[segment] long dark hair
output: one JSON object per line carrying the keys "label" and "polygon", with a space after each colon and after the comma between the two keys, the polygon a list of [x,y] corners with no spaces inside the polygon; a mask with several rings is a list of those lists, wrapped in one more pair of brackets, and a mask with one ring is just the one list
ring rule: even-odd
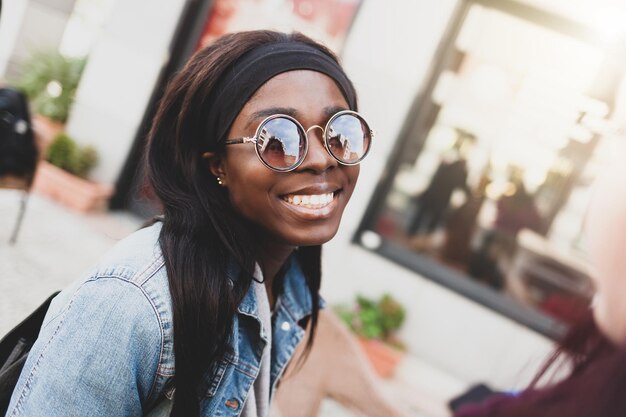
{"label": "long dark hair", "polygon": [[[615,346],[598,330],[590,311],[577,321],[542,368],[527,390],[515,396],[497,396],[480,405],[466,407],[456,414],[457,417],[618,417],[626,416],[626,349]],[[545,383],[555,370],[568,371],[566,377],[557,382],[549,382],[540,388],[539,382]]]}
{"label": "long dark hair", "polygon": [[[173,309],[175,364],[175,397],[171,416],[198,417],[203,375],[228,351],[233,318],[243,297],[250,287],[255,260],[252,240],[244,219],[233,210],[225,189],[219,186],[201,156],[204,151],[223,152],[224,148],[212,132],[206,132],[204,124],[206,117],[219,103],[210,102],[208,98],[220,76],[242,55],[265,44],[280,42],[297,42],[312,45],[333,59],[338,60],[331,51],[301,34],[285,34],[269,31],[249,31],[223,36],[211,45],[197,52],[167,86],[151,129],[147,153],[147,176],[163,208],[163,224],[159,239],[167,270]],[[318,317],[321,270],[320,264],[321,246],[300,247],[296,255],[305,276],[313,307],[309,323],[311,330],[308,344],[310,348]],[[232,285],[227,278],[228,259],[236,260],[242,272]]]}

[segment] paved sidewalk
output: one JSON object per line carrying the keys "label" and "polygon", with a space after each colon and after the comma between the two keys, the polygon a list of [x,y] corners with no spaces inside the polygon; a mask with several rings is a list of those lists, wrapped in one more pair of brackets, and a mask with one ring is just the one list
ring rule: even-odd
{"label": "paved sidewalk", "polygon": [[30,197],[16,245],[9,245],[8,241],[17,217],[21,195],[20,191],[0,189],[0,337],[23,319],[54,291],[61,289],[77,279],[111,247],[119,240],[140,227],[143,220],[127,212],[112,212],[84,215],[73,212],[52,201],[33,193]]}

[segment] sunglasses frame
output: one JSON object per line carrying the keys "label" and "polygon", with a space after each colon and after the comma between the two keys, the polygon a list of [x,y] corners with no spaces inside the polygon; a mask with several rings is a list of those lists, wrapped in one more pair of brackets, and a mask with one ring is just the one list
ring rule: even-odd
{"label": "sunglasses frame", "polygon": [[[312,125],[306,130],[298,120],[291,116],[284,114],[276,114],[268,116],[260,122],[255,132],[254,136],[229,139],[225,141],[225,145],[255,143],[255,151],[259,160],[268,168],[277,172],[289,172],[298,168],[305,159],[308,153],[309,144],[308,133],[313,129],[317,128],[323,131],[323,143],[326,150],[336,161],[343,165],[350,166],[358,165],[366,157],[370,150],[375,133],[370,127],[364,117],[357,112],[350,110],[342,110],[331,116],[324,128],[318,125]],[[277,118],[285,118],[295,123],[300,132],[304,133],[305,145],[304,151],[302,155],[295,164],[286,168],[278,168],[270,166],[260,155],[259,146],[256,146],[263,126],[270,121]],[[351,115],[357,117],[369,129],[370,143],[364,154],[355,162],[344,162],[337,157],[331,152],[328,144],[329,140],[328,130],[331,123],[339,117],[345,115]]]}

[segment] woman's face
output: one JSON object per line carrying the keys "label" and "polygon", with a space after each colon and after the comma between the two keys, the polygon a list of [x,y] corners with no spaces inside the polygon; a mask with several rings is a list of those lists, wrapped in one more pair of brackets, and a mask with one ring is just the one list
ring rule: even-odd
{"label": "woman's face", "polygon": [[[594,316],[600,329],[614,342],[626,346],[626,165],[617,162],[603,172],[596,182],[593,198],[589,209],[586,225],[590,256],[596,270],[593,280],[597,290],[593,304]],[[622,148],[619,154],[625,155],[626,148]]]}
{"label": "woman's face", "polygon": [[[359,167],[341,165],[325,150],[320,129],[312,129],[308,134],[309,146],[307,156],[299,167],[290,172],[275,172],[266,167],[258,158],[253,144],[245,144],[228,146],[217,167],[213,168],[213,173],[219,176],[228,190],[230,201],[238,212],[259,227],[264,242],[289,246],[304,246],[321,244],[328,241],[336,234],[342,214],[355,186],[359,173]],[[234,122],[228,136],[230,138],[253,136],[260,122],[269,115],[279,113],[290,115],[299,121],[306,130],[313,125],[325,126],[329,118],[338,111],[348,109],[348,104],[333,80],[327,76],[313,71],[299,70],[279,74],[264,84],[241,110]],[[316,205],[294,204],[294,196],[313,198],[321,198],[324,202]],[[331,194],[333,199],[327,202]]]}

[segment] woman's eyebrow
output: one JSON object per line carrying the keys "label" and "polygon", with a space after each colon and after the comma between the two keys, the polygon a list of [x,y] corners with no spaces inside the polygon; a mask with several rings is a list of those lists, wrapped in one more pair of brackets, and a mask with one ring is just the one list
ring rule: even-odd
{"label": "woman's eyebrow", "polygon": [[255,121],[277,114],[283,114],[288,115],[295,118],[297,111],[295,108],[285,107],[271,107],[254,112],[248,120],[248,121],[243,129],[248,129]]}
{"label": "woman's eyebrow", "polygon": [[324,108],[323,111],[325,115],[329,118],[337,113],[341,111],[349,110],[349,109],[343,106],[333,105],[334,106],[329,106]]}

